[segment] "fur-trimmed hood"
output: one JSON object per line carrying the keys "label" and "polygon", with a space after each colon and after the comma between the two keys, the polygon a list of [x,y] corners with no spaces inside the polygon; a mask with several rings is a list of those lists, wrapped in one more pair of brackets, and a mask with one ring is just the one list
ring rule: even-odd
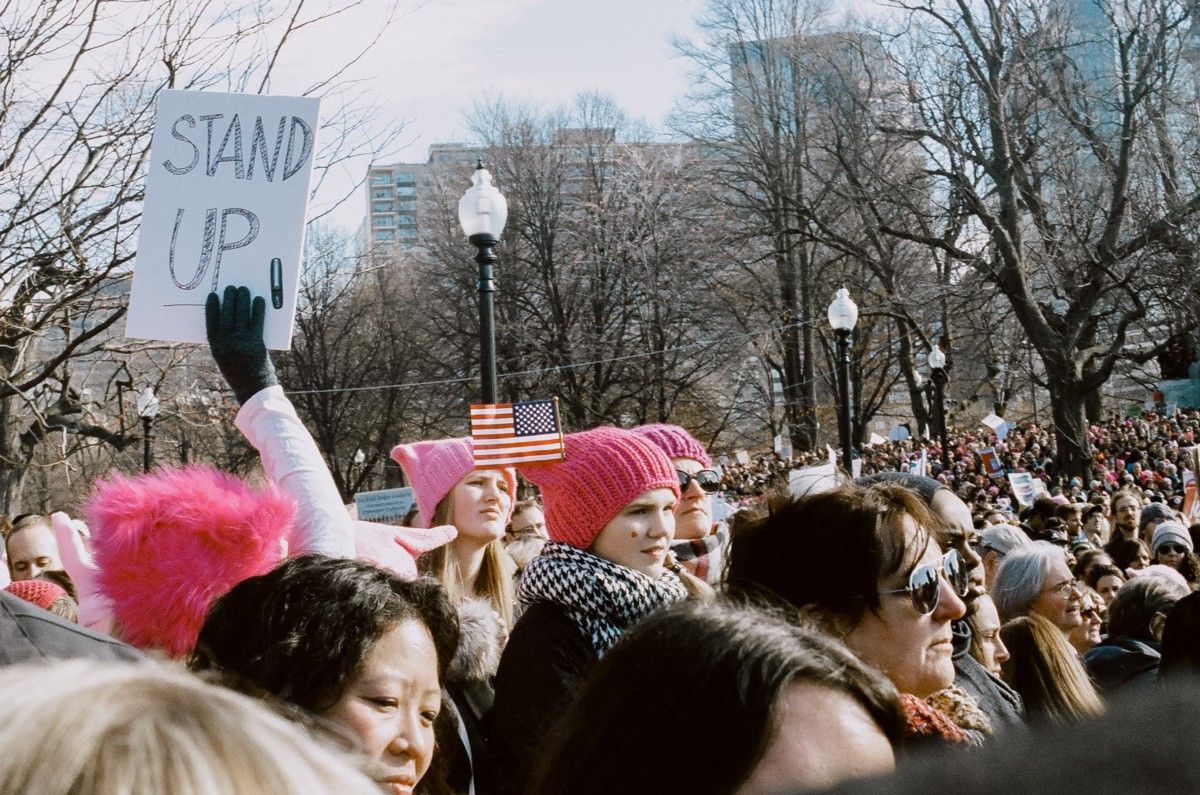
{"label": "fur-trimmed hood", "polygon": [[497,670],[504,644],[507,638],[507,630],[502,620],[487,599],[466,599],[459,605],[460,638],[458,647],[447,672],[447,682],[460,685],[480,682],[489,682]]}

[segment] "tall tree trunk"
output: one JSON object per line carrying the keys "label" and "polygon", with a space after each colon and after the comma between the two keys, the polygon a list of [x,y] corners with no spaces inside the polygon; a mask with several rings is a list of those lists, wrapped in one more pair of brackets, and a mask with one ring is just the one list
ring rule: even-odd
{"label": "tall tree trunk", "polygon": [[798,428],[793,426],[791,433],[793,449],[807,451],[815,450],[818,443],[818,424],[816,412],[816,386],[812,318],[812,296],[813,284],[811,259],[807,247],[802,244],[800,248],[800,274],[799,317],[798,321],[801,325],[802,361]]}
{"label": "tall tree trunk", "polygon": [[1075,476],[1086,481],[1090,474],[1092,453],[1088,436],[1084,408],[1086,395],[1074,379],[1050,377],[1049,383],[1051,410],[1054,424],[1057,453],[1056,458],[1059,469],[1058,474],[1068,478]]}

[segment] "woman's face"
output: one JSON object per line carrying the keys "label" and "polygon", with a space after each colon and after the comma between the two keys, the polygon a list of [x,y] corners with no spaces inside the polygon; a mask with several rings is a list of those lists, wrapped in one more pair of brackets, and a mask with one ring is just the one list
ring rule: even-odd
{"label": "woman's face", "polygon": [[1096,589],[1104,601],[1106,606],[1111,606],[1112,602],[1120,588],[1124,582],[1121,578],[1110,573],[1099,578],[1096,583]]}
{"label": "woman's face", "polygon": [[434,751],[434,721],[442,707],[437,654],[431,634],[423,623],[410,619],[399,623],[382,635],[368,654],[360,675],[352,681],[336,704],[322,716],[348,732],[359,741],[359,749],[367,761],[369,775],[382,785],[384,791],[396,795],[411,795],[416,784],[428,770]]}
{"label": "woman's face", "polygon": [[[712,530],[711,496],[702,489],[697,481],[692,480],[682,493],[676,511],[676,524],[675,537],[681,539],[698,539],[707,536]],[[688,458],[676,458],[672,460],[675,469],[693,475],[704,468],[701,462]]]}
{"label": "woman's face", "polygon": [[1136,557],[1130,564],[1128,568],[1135,570],[1140,570],[1150,565],[1151,561],[1148,551],[1144,547],[1139,549]]}
{"label": "woman's face", "polygon": [[593,554],[656,579],[662,574],[665,557],[674,534],[676,501],[675,494],[671,489],[661,488],[644,492],[628,504],[602,528],[590,550]]}
{"label": "woman's face", "polygon": [[1101,629],[1103,621],[1099,607],[1092,603],[1090,599],[1085,598],[1081,607],[1082,623],[1077,627],[1070,631],[1069,640],[1073,647],[1081,654],[1097,644],[1101,641]]}
{"label": "woman's face", "polygon": [[887,773],[894,768],[894,754],[890,742],[864,708],[847,694],[818,684],[803,682],[793,684],[782,693],[776,706],[778,726],[764,753],[735,795],[767,795],[778,792],[826,788],[848,779]]}
{"label": "woman's face", "polygon": [[451,494],[454,525],[458,531],[459,538],[483,544],[503,538],[512,498],[507,481],[500,470],[475,470],[466,476],[452,489]]}
{"label": "woman's face", "polygon": [[1001,625],[995,605],[990,596],[985,594],[978,599],[974,622],[981,654],[980,664],[991,673],[999,676],[1002,664],[1009,659],[1010,655],[999,634]]}
{"label": "woman's face", "polygon": [[1065,560],[1056,556],[1051,562],[1041,590],[1030,606],[1030,612],[1037,613],[1055,624],[1064,634],[1068,634],[1083,622],[1080,609],[1081,597],[1079,586]]}
{"label": "woman's face", "polygon": [[[899,690],[923,698],[950,685],[954,677],[951,621],[965,615],[965,605],[944,577],[939,577],[939,598],[937,606],[931,614],[920,614],[907,593],[881,594],[878,611],[867,610],[858,623],[845,637],[846,644],[863,660],[888,676]],[[879,591],[906,588],[910,574],[917,566],[928,564],[941,570],[942,552],[931,538],[916,563],[910,568],[892,574],[876,583]],[[902,519],[910,546],[915,543],[916,528],[910,517]]]}
{"label": "woman's face", "polygon": [[1166,565],[1174,569],[1179,570],[1186,554],[1186,548],[1175,542],[1164,542],[1157,547],[1156,554],[1156,562]]}

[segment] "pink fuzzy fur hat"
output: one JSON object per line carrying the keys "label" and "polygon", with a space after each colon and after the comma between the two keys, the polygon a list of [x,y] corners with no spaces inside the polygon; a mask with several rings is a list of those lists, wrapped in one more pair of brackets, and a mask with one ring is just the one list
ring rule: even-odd
{"label": "pink fuzzy fur hat", "polygon": [[167,469],[136,477],[116,476],[98,483],[84,511],[91,528],[100,589],[112,602],[115,627],[123,640],[137,647],[160,649],[176,659],[190,653],[211,604],[243,579],[267,572],[281,561],[284,541],[292,531],[295,507],[287,497],[272,489],[258,490],[236,477],[208,467],[196,466],[180,469]]}
{"label": "pink fuzzy fur hat", "polygon": [[[391,457],[400,464],[414,492],[422,525],[426,528],[431,527],[437,506],[450,492],[458,482],[475,469],[473,446],[470,436],[396,445],[391,452]],[[516,498],[516,481],[515,472],[511,467],[500,470],[508,484],[510,498],[509,513],[505,518],[506,524],[511,514],[511,507]]]}

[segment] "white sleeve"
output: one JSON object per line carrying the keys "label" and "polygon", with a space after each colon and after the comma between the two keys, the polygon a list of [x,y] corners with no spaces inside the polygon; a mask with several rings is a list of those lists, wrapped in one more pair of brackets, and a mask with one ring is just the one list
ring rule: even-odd
{"label": "white sleeve", "polygon": [[326,464],[313,438],[301,422],[282,388],[277,385],[259,391],[241,407],[234,424],[258,451],[267,477],[296,503],[298,547],[288,551],[290,555],[315,552],[337,557],[355,557],[352,520],[343,503]]}

